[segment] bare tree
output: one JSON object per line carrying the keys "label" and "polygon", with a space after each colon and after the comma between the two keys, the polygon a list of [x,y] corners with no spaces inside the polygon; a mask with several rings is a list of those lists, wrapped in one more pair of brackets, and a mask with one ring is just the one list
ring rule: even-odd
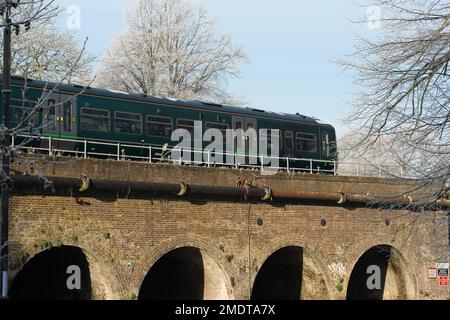
{"label": "bare tree", "polygon": [[207,99],[224,103],[235,103],[242,100],[226,92],[224,88],[229,78],[239,76],[238,64],[247,59],[243,49],[234,45],[229,35],[224,35],[219,37],[214,34],[216,20],[208,17],[208,12],[200,5],[191,4],[183,0],[136,0],[133,7],[126,13],[127,27],[114,41],[103,57],[97,80],[98,85],[118,90],[188,99]]}
{"label": "bare tree", "polygon": [[[66,82],[85,84],[91,80],[93,72],[92,65],[95,59],[94,55],[87,53],[83,50],[83,54],[77,66],[74,68],[74,62],[78,60],[78,56],[81,49],[76,39],[77,35],[75,31],[59,29],[55,25],[55,18],[62,11],[56,6],[50,5],[40,9],[44,11],[33,19],[33,28],[24,28],[12,38],[12,74],[36,79],[46,81],[58,81],[64,76]],[[38,1],[25,2],[17,8],[18,12],[14,12],[13,19],[28,20],[30,15],[35,10],[39,10],[38,3],[42,6],[44,5]],[[0,34],[0,38],[3,43],[3,35]],[[66,76],[68,70],[72,73]],[[2,67],[2,61],[0,60],[0,67]],[[0,51],[0,59],[3,55]]]}
{"label": "bare tree", "polygon": [[[37,158],[23,154],[22,150],[33,138],[22,138],[15,145],[11,144],[11,139],[24,133],[30,136],[40,137],[43,127],[50,125],[50,119],[39,123],[39,114],[69,101],[60,101],[56,104],[49,104],[51,95],[59,90],[61,84],[75,75],[75,70],[83,70],[78,67],[81,62],[85,52],[85,42],[77,54],[72,54],[73,61],[64,68],[60,69],[57,73],[61,78],[54,84],[45,86],[41,96],[36,100],[29,99],[28,90],[28,80],[24,77],[24,85],[21,91],[21,98],[22,102],[21,111],[22,115],[14,126],[10,126],[9,111],[11,94],[10,75],[12,59],[17,59],[18,55],[11,55],[11,31],[14,30],[17,37],[23,28],[28,29],[36,24],[36,29],[44,24],[56,14],[57,10],[53,5],[53,0],[32,0],[26,1],[6,0],[0,2],[0,27],[4,29],[4,38],[2,42],[4,51],[4,69],[3,80],[1,84],[2,92],[2,98],[3,120],[0,127],[0,143],[2,158],[2,168],[0,174],[0,180],[2,195],[1,219],[0,268],[2,275],[1,282],[1,298],[8,298],[8,261],[10,254],[8,236],[9,206],[9,193],[13,188],[13,181],[9,174],[11,162],[18,161],[30,166]],[[44,188],[54,190],[52,182],[38,172],[34,173],[41,178]],[[55,60],[61,54],[57,52],[55,56],[47,55],[48,66],[56,66]],[[43,58],[44,53],[48,55],[49,51],[45,51],[36,54],[35,59]],[[40,32],[48,31],[48,29],[41,29]],[[20,50],[19,55],[24,54]],[[28,57],[31,62],[33,58]]]}
{"label": "bare tree", "polygon": [[366,138],[365,133],[348,133],[338,137],[339,162],[338,173],[342,175],[376,176],[394,178],[419,179],[421,171],[417,172],[417,168],[424,168],[425,166],[436,165],[439,159],[434,155],[421,152],[416,150],[416,154],[414,158],[415,164],[407,163],[406,160],[411,156],[411,152],[410,148],[397,141],[393,135],[379,137],[376,141],[371,142],[370,145],[358,145]]}
{"label": "bare tree", "polygon": [[[39,137],[43,128],[49,125],[48,121],[38,122],[39,114],[51,108],[66,103],[69,99],[51,105],[47,103],[50,96],[58,90],[62,84],[77,79],[85,84],[85,88],[91,84],[95,78],[90,74],[91,70],[89,63],[93,60],[92,56],[86,53],[87,38],[79,48],[75,43],[75,34],[57,30],[54,26],[54,19],[60,12],[59,8],[55,6],[53,0],[23,0],[18,2],[9,13],[10,26],[17,31],[11,40],[12,47],[11,54],[11,71],[24,78],[24,86],[21,92],[22,107],[25,112],[14,128],[3,125],[0,129],[0,139],[2,143],[2,152],[15,157],[19,155],[18,152],[31,140],[27,139],[12,147],[4,144],[7,136],[15,136],[23,134]],[[35,102],[28,99],[28,76],[46,82],[42,95]],[[2,20],[0,27],[5,27],[3,12],[0,11]],[[84,93],[83,88],[77,95]],[[49,82],[54,82],[53,86],[49,86]],[[25,26],[26,31],[22,30]]]}
{"label": "bare tree", "polygon": [[356,83],[360,89],[354,104],[354,112],[346,119],[353,129],[362,138],[354,145],[363,153],[372,148],[378,141],[389,142],[389,156],[408,171],[425,186],[439,184],[440,188],[432,196],[436,198],[445,197],[449,191],[450,165],[450,113],[449,102],[450,94],[448,65],[450,58],[450,6],[448,1],[436,0],[371,0],[369,5],[378,7],[382,13],[380,33],[375,40],[360,38],[356,46],[354,55],[340,63],[347,68],[356,71]]}
{"label": "bare tree", "polygon": [[[38,25],[51,19],[57,16],[60,11],[56,5],[54,0],[3,0],[0,4],[0,11],[2,19],[3,19],[7,7],[13,6],[14,10],[10,12],[9,17],[14,28],[16,29],[22,26],[29,29],[32,23],[34,25]],[[2,20],[0,26],[2,28],[6,26],[6,21]]]}
{"label": "bare tree", "polygon": [[[340,162],[364,161],[382,172],[393,179],[414,178],[413,183],[404,183],[411,186],[398,194],[380,197],[376,204],[383,209],[409,209],[404,213],[399,212],[398,219],[411,219],[407,224],[410,232],[419,227],[429,230],[442,230],[434,235],[432,246],[446,249],[440,252],[441,258],[447,261],[450,255],[449,246],[449,213],[448,204],[450,185],[450,112],[449,100],[450,94],[448,65],[450,58],[450,4],[443,0],[367,0],[368,6],[381,13],[378,21],[363,19],[357,22],[380,26],[375,38],[359,37],[355,45],[354,54],[338,63],[356,75],[355,81],[358,91],[353,104],[353,112],[344,120],[353,132],[340,139]],[[392,203],[389,198],[403,197],[404,201]],[[436,214],[430,214],[430,210],[434,210]],[[405,243],[409,240],[409,236],[404,239]],[[445,202],[447,207],[442,206]]]}
{"label": "bare tree", "polygon": [[354,148],[364,138],[364,134],[352,133],[348,133],[341,136],[337,139],[339,154],[338,174],[350,176],[393,177],[408,177],[410,173],[394,158],[393,153],[399,152],[399,150],[392,150],[394,142],[387,138],[383,137],[372,143],[370,148]]}
{"label": "bare tree", "polygon": [[93,72],[92,68],[92,64],[95,59],[93,55],[84,52],[79,64],[74,68],[74,64],[78,57],[81,47],[77,44],[75,32],[60,30],[49,23],[20,34],[14,38],[12,49],[12,74],[33,78],[37,80],[50,81],[57,81],[66,74],[69,69],[72,73],[66,77],[66,82],[81,84],[85,84],[91,80]]}

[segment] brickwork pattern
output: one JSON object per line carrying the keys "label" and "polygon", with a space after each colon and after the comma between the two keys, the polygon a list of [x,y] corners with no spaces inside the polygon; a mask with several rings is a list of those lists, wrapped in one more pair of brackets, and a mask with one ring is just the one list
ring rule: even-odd
{"label": "brickwork pattern", "polygon": [[[21,267],[20,257],[31,258],[49,246],[72,245],[81,248],[89,261],[94,299],[135,299],[138,295],[141,284],[150,268],[159,258],[175,248],[191,246],[201,249],[203,254],[213,261],[227,292],[220,297],[228,299],[248,299],[257,273],[266,259],[278,249],[288,246],[300,246],[306,251],[315,269],[311,277],[323,283],[323,291],[308,298],[344,299],[351,271],[359,258],[371,247],[382,244],[391,245],[400,255],[402,272],[409,278],[403,294],[410,299],[450,299],[449,288],[438,286],[435,280],[428,280],[426,274],[427,268],[434,265],[436,260],[448,253],[448,224],[431,224],[431,218],[440,217],[445,213],[433,212],[422,214],[406,211],[324,204],[271,202],[267,203],[249,203],[244,199],[226,200],[161,198],[150,195],[146,199],[100,198],[88,198],[78,199],[53,195],[24,194],[20,192],[11,196],[10,240],[11,244],[12,279]],[[235,185],[238,177],[243,177],[255,184],[281,188],[314,191],[391,194],[409,187],[392,181],[378,179],[344,178],[329,176],[280,174],[273,177],[259,177],[256,172],[226,169],[182,167],[96,160],[67,161],[62,158],[37,163],[34,169],[49,177],[54,176],[78,177],[83,173],[94,179],[175,182],[183,181],[196,184]],[[25,168],[19,164],[15,168],[17,174],[25,172]],[[342,281],[343,289],[337,284]]]}

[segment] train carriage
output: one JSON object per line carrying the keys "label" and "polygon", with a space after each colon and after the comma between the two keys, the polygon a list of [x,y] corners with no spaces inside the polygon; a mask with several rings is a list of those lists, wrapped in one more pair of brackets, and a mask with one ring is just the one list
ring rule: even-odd
{"label": "train carriage", "polygon": [[[58,84],[17,77],[13,77],[10,116],[10,127],[16,126],[25,119],[43,93],[51,93],[45,101],[47,105],[33,119],[29,119],[34,127],[40,127],[39,136],[53,138],[53,145],[49,146],[50,139],[43,139],[31,143],[37,148],[71,151],[71,154],[88,154],[92,156],[118,155],[128,157],[150,158],[157,155],[152,154],[152,147],[160,147],[167,144],[170,149],[179,142],[170,140],[174,129],[182,128],[192,132],[195,121],[201,121],[204,130],[214,128],[224,132],[228,129],[255,129],[259,138],[267,139],[258,129],[279,130],[279,154],[281,166],[314,171],[333,171],[336,158],[336,135],[333,127],[316,119],[298,114],[285,114],[258,109],[227,106],[206,102],[181,100],[134,94],[68,84]],[[246,148],[245,157],[260,159],[258,154],[250,153]],[[202,142],[202,148],[206,147],[210,142]]]}

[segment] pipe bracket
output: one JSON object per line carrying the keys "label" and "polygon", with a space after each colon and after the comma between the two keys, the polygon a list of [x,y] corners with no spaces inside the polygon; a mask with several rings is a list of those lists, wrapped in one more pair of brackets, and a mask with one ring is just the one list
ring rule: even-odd
{"label": "pipe bracket", "polygon": [[413,196],[409,195],[404,195],[404,198],[408,200],[407,201],[410,203],[413,203],[415,200]]}
{"label": "pipe bracket", "polygon": [[342,192],[337,193],[339,194],[340,198],[338,202],[336,203],[339,204],[343,204],[347,202],[347,194]]}
{"label": "pipe bracket", "polygon": [[89,189],[90,184],[90,180],[88,176],[84,175],[81,175],[81,187],[79,188],[79,192],[83,192]]}
{"label": "pipe bracket", "polygon": [[261,199],[261,200],[266,201],[271,199],[272,197],[272,191],[271,189],[266,187],[265,190],[265,194]]}
{"label": "pipe bracket", "polygon": [[180,185],[180,192],[176,194],[181,197],[186,195],[187,193],[187,184],[185,182],[181,182]]}

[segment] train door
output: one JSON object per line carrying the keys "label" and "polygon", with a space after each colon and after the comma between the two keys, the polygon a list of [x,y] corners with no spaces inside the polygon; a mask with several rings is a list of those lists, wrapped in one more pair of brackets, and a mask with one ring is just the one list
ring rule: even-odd
{"label": "train door", "polygon": [[[321,158],[327,160],[332,160],[336,157],[335,150],[335,144],[333,140],[334,139],[332,135],[329,131],[325,129],[321,129],[321,148],[320,146],[321,152]],[[323,169],[328,173],[330,173],[335,172],[336,168],[334,163],[331,162],[329,163],[322,164]]]}
{"label": "train door", "polygon": [[44,106],[43,119],[43,128],[42,130],[44,135],[46,135],[53,136],[58,134],[56,108],[57,110],[57,104],[59,100],[59,94],[55,93],[52,93],[47,99],[45,102],[47,104]]}
{"label": "train door", "polygon": [[331,157],[330,142],[330,136],[329,132],[323,129],[321,131],[322,140],[321,147],[321,152],[322,158],[327,158]]}
{"label": "train door", "polygon": [[233,129],[236,130],[241,129],[245,129],[245,121],[244,117],[236,116],[234,117],[233,118]]}
{"label": "train door", "polygon": [[54,93],[47,99],[47,105],[44,111],[44,121],[43,134],[60,138],[76,136],[77,132],[76,119],[76,98],[69,95]]}
{"label": "train door", "polygon": [[76,111],[76,98],[72,96],[68,95],[64,95],[60,94],[60,103],[58,112],[59,116],[59,131],[61,136],[70,136],[72,137],[77,135]]}
{"label": "train door", "polygon": [[[240,164],[245,163],[245,156],[241,154],[241,150],[239,150],[239,147],[242,146],[243,141],[239,141],[238,139],[245,139],[245,137],[240,137],[238,136],[233,138],[234,140],[231,144],[233,147],[232,153],[236,154],[235,162],[236,164]],[[233,116],[232,119],[233,128],[236,134],[236,130],[241,130],[239,129],[245,130],[245,121],[244,117],[238,116]]]}
{"label": "train door", "polygon": [[[76,97],[68,95],[56,93],[52,93],[46,101],[47,105],[43,113],[43,135],[55,138],[64,139],[69,139],[77,136],[77,125],[76,102]],[[75,143],[68,141],[55,140],[52,144],[52,149],[70,150],[74,150]],[[43,148],[49,148],[48,140],[43,140],[41,144]]]}
{"label": "train door", "polygon": [[257,123],[255,118],[249,118],[245,117],[245,130],[247,130],[251,128],[254,128],[252,129],[257,130]]}
{"label": "train door", "polygon": [[246,163],[255,165],[258,164],[258,149],[259,145],[258,144],[257,123],[255,118],[247,118],[246,116],[245,121],[245,130],[247,130],[251,129],[255,130],[255,133],[248,136],[246,136],[245,147],[246,159]]}
{"label": "train door", "polygon": [[[257,164],[257,150],[258,146],[257,135],[253,136],[246,134],[240,138],[244,140],[241,148],[244,147],[244,150],[238,150],[239,145],[235,140],[234,146],[235,150],[234,151],[238,156],[237,162],[241,164]],[[252,129],[257,130],[257,120],[254,118],[238,116],[234,116],[233,119],[233,130],[243,129],[246,133],[248,129]],[[244,151],[244,154],[241,152]]]}

